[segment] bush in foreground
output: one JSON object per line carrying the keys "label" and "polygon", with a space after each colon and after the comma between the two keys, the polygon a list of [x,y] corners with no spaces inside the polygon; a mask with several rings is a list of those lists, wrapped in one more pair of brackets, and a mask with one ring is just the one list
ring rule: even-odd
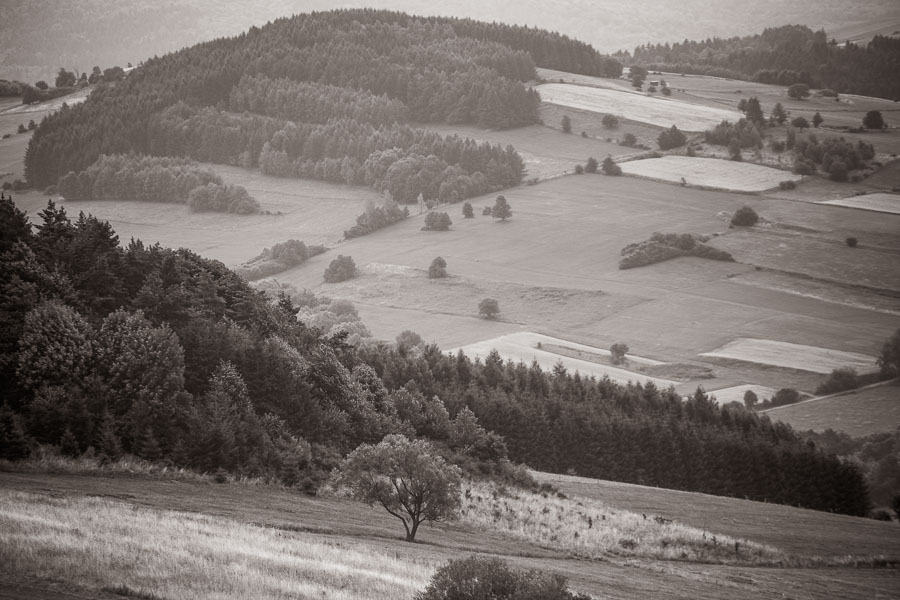
{"label": "bush in foreground", "polygon": [[731,225],[736,226],[751,226],[756,225],[759,221],[759,217],[755,210],[750,207],[745,205],[738,209],[734,214],[731,220]]}
{"label": "bush in foreground", "polygon": [[340,255],[332,261],[326,269],[324,273],[324,280],[328,283],[335,283],[345,281],[354,277],[357,275],[357,268],[351,256]]}
{"label": "bush in foreground", "polygon": [[504,561],[497,558],[473,556],[465,559],[451,560],[437,571],[426,589],[415,596],[417,600],[590,600],[591,596],[571,592],[567,588],[566,577],[537,570],[529,570],[525,571],[513,569]]}

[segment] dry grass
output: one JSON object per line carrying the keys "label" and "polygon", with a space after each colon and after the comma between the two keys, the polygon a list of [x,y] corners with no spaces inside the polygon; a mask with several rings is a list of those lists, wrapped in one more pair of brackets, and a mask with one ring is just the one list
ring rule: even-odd
{"label": "dry grass", "polygon": [[175,481],[210,483],[220,478],[224,482],[254,485],[271,484],[271,482],[261,478],[251,478],[224,473],[220,476],[200,473],[185,468],[170,466],[145,460],[128,454],[114,461],[95,456],[90,451],[77,458],[73,458],[61,455],[55,446],[39,446],[27,459],[19,461],[0,460],[0,472],[21,473],[91,475],[137,477]]}
{"label": "dry grass", "polygon": [[610,555],[628,558],[645,558],[728,564],[782,564],[789,559],[784,553],[773,547],[746,540],[716,534],[659,517],[613,508],[598,500],[580,497],[562,498],[550,494],[498,489],[494,484],[472,483],[464,496],[460,514],[462,522],[485,530],[498,532],[540,546],[569,552],[581,558],[600,559]]}
{"label": "dry grass", "polygon": [[436,565],[430,561],[413,557],[397,558],[385,554],[375,555],[351,543],[324,539],[312,535],[269,529],[208,516],[165,510],[153,510],[92,497],[66,498],[0,490],[0,562],[7,571],[25,575],[63,580],[91,589],[115,589],[162,598],[189,598],[198,599],[327,597],[337,600],[411,598],[415,592],[425,586]]}

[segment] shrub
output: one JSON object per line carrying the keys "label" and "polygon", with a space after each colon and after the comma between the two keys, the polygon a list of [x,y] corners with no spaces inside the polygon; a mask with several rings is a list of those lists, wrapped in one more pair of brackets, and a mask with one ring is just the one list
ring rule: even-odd
{"label": "shrub", "polygon": [[731,220],[731,224],[734,226],[752,226],[757,224],[759,220],[759,217],[755,210],[748,206],[743,206],[735,212]]}
{"label": "shrub", "polygon": [[585,172],[590,173],[588,174],[593,174],[597,173],[599,165],[598,161],[593,157],[589,157],[589,158],[585,166]]}
{"label": "shrub", "polygon": [[815,175],[817,171],[815,163],[810,160],[802,158],[796,158],[793,168],[793,173],[801,175]]}
{"label": "shrub", "polygon": [[28,131],[25,126],[25,125],[20,123],[18,126],[17,133],[22,134],[22,133],[26,133]]}
{"label": "shrub", "polygon": [[609,129],[613,129],[618,128],[619,124],[619,119],[615,116],[611,114],[605,114],[602,119],[602,124],[605,128]]}
{"label": "shrub", "polygon": [[626,133],[623,137],[619,145],[630,147],[634,147],[637,143],[637,138],[631,133]]}
{"label": "shrub", "polygon": [[818,395],[830,394],[855,389],[860,385],[856,369],[849,367],[844,367],[833,370],[826,381],[821,384],[816,388],[815,393]]}
{"label": "shrub", "polygon": [[857,247],[858,243],[858,241],[856,237],[850,237],[846,238],[845,242],[848,247],[853,248]]}
{"label": "shrub", "polygon": [[584,168],[581,164],[576,164],[574,170],[575,174],[580,175],[584,174]]}
{"label": "shrub", "polygon": [[428,273],[429,279],[441,278],[445,278],[447,275],[446,269],[447,263],[442,257],[439,256],[434,259],[429,267]]}
{"label": "shrub", "polygon": [[674,124],[670,129],[662,132],[658,137],[657,142],[661,150],[667,150],[681,146],[686,143],[686,137]]}
{"label": "shrub", "polygon": [[465,219],[474,218],[474,211],[472,206],[470,202],[466,201],[462,207],[462,213]]}
{"label": "shrub", "polygon": [[828,170],[830,180],[838,182],[846,182],[849,178],[846,164],[842,161],[833,161]]}
{"label": "shrub", "polygon": [[328,266],[324,273],[324,280],[328,283],[335,283],[344,281],[352,278],[357,275],[357,268],[351,256],[338,255]]}
{"label": "shrub", "polygon": [[779,188],[782,190],[792,190],[796,188],[796,182],[792,180],[787,180],[779,182]]}
{"label": "shrub", "polygon": [[785,151],[786,147],[786,142],[782,140],[773,140],[769,144],[770,149],[774,152],[781,153]]}
{"label": "shrub", "polygon": [[621,364],[625,362],[627,352],[630,350],[626,343],[618,342],[613,344],[610,348],[611,358],[613,364]]}
{"label": "shrub", "polygon": [[473,556],[468,558],[451,560],[437,571],[424,591],[416,595],[417,600],[590,600],[590,596],[568,592],[566,577],[537,570],[520,571],[512,569],[505,561],[495,558]]}
{"label": "shrub", "polygon": [[482,213],[483,216],[491,216],[492,214],[492,207],[488,206],[487,206],[483,208]]}
{"label": "shrub", "polygon": [[447,231],[452,224],[450,217],[447,213],[443,212],[435,213],[437,212],[429,212],[425,217],[425,224],[422,230],[433,231]]}
{"label": "shrub", "polygon": [[680,257],[690,256],[730,262],[735,259],[727,252],[714,248],[703,243],[703,238],[698,238],[691,234],[664,234],[656,232],[652,235],[649,240],[635,244],[631,244],[622,249],[621,253],[623,257],[619,264],[619,269],[628,269],[653,264]]}
{"label": "shrub", "polygon": [[758,402],[758,397],[756,393],[752,390],[749,389],[744,392],[743,400],[745,407],[749,409],[753,408]]}
{"label": "shrub", "polygon": [[497,300],[489,298],[485,298],[479,302],[478,308],[480,317],[487,319],[495,319],[500,311]]}
{"label": "shrub", "polygon": [[568,115],[564,115],[561,122],[562,131],[567,134],[571,133],[571,120]]}
{"label": "shrub", "polygon": [[871,519],[882,521],[891,521],[892,518],[889,512],[883,509],[878,509],[871,512]]}
{"label": "shrub", "polygon": [[621,167],[615,163],[611,156],[609,156],[602,162],[602,170],[606,175],[617,176],[621,175],[622,173]]}

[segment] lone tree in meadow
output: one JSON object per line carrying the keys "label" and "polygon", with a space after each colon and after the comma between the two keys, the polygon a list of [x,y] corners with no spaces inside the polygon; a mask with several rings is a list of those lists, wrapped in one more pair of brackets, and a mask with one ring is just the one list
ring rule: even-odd
{"label": "lone tree in meadow", "polygon": [[877,110],[873,110],[867,112],[863,119],[863,126],[868,129],[876,129],[880,130],[884,128],[885,124],[881,112]]}
{"label": "lone tree in meadow", "polygon": [[599,165],[598,161],[593,157],[589,157],[584,169],[586,173],[593,174],[597,173]]}
{"label": "lone tree in meadow", "polygon": [[428,212],[425,217],[423,230],[432,231],[447,231],[452,224],[452,221],[448,214],[444,212]]}
{"label": "lone tree in meadow", "polygon": [[788,96],[793,99],[801,100],[807,98],[810,94],[809,85],[802,83],[796,83],[798,84],[791,85],[788,89]]}
{"label": "lone tree in meadow", "polygon": [[499,195],[496,199],[495,204],[491,210],[491,214],[493,218],[498,218],[503,221],[512,216],[512,211],[506,199],[503,195]]}
{"label": "lone tree in meadow", "polygon": [[443,278],[447,277],[446,269],[447,265],[446,260],[439,256],[432,261],[428,271],[428,275],[430,279]]}
{"label": "lone tree in meadow", "polygon": [[324,280],[328,283],[335,283],[344,281],[355,277],[357,273],[357,267],[351,256],[338,255],[329,265],[324,272]]}
{"label": "lone tree in meadow", "polygon": [[611,359],[614,364],[620,364],[624,363],[626,359],[626,355],[629,350],[627,344],[620,342],[614,344],[610,347]]}
{"label": "lone tree in meadow", "polygon": [[605,128],[610,129],[615,129],[619,127],[619,119],[615,115],[609,114],[605,114],[602,118],[602,124]]}
{"label": "lone tree in meadow", "polygon": [[824,122],[824,118],[821,116],[820,112],[816,112],[813,117],[812,120],[813,127],[817,128]]}
{"label": "lone tree in meadow", "polygon": [[485,298],[478,304],[479,315],[483,318],[492,320],[495,319],[500,312],[498,301],[491,298]]}
{"label": "lone tree in meadow", "polygon": [[571,133],[572,129],[571,118],[567,115],[563,115],[561,123],[563,133]]}
{"label": "lone tree in meadow", "polygon": [[401,434],[387,435],[378,445],[364,444],[356,448],[341,464],[332,477],[332,485],[348,489],[352,497],[372,505],[379,505],[402,522],[406,533],[405,541],[414,542],[420,523],[437,521],[453,518],[460,503],[460,468],[446,462],[430,442],[420,439],[410,440]]}
{"label": "lone tree in meadow", "polygon": [[617,176],[623,174],[620,166],[614,162],[614,160],[608,155],[604,160],[602,164],[602,170],[606,175]]}
{"label": "lone tree in meadow", "polygon": [[758,223],[759,217],[755,210],[750,207],[745,205],[738,209],[734,214],[731,220],[731,225],[736,226],[752,226]]}
{"label": "lone tree in meadow", "polygon": [[462,207],[462,214],[465,219],[469,219],[474,218],[474,212],[471,202],[465,201]]}

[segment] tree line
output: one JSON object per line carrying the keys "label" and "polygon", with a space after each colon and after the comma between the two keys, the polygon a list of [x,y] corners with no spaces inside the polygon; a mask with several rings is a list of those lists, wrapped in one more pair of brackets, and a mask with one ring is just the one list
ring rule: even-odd
{"label": "tree line", "polygon": [[826,88],[840,93],[857,94],[890,99],[900,99],[900,82],[895,75],[900,69],[900,39],[877,34],[865,47],[850,43],[839,45],[833,40],[829,41],[824,31],[814,31],[803,25],[788,25],[765,29],[761,34],[723,39],[719,38],[670,44],[648,44],[636,47],[631,59],[652,69],[750,80],[787,86],[803,82],[813,88]]}
{"label": "tree line", "polygon": [[438,440],[474,471],[499,468],[505,456],[538,469],[791,504],[852,514],[868,511],[868,495],[858,468],[810,448],[788,427],[734,405],[719,407],[701,391],[685,403],[675,392],[644,384],[623,385],[569,373],[561,365],[548,374],[535,365],[505,362],[494,352],[483,361],[443,354],[435,345],[414,349],[386,344],[346,345],[339,331],[328,337],[298,321],[299,305],[285,293],[272,298],[256,291],[217,261],[206,260],[187,250],[170,250],[133,241],[123,248],[109,224],[82,214],[73,222],[63,209],[49,203],[34,231],[24,213],[4,199],[0,253],[0,375],[7,384],[0,419],[0,451],[5,457],[26,453],[35,440],[77,454],[91,448],[110,456],[122,451],[208,471],[224,468],[238,473],[309,482],[312,487],[351,449],[396,433]]}
{"label": "tree line", "polygon": [[57,191],[68,200],[131,200],[187,204],[194,211],[215,211],[242,214],[254,214],[260,211],[259,203],[241,186],[225,185],[219,176],[210,170],[202,168],[193,161],[183,158],[139,156],[135,155],[101,155],[97,162],[79,173],[70,172],[59,180]]}

